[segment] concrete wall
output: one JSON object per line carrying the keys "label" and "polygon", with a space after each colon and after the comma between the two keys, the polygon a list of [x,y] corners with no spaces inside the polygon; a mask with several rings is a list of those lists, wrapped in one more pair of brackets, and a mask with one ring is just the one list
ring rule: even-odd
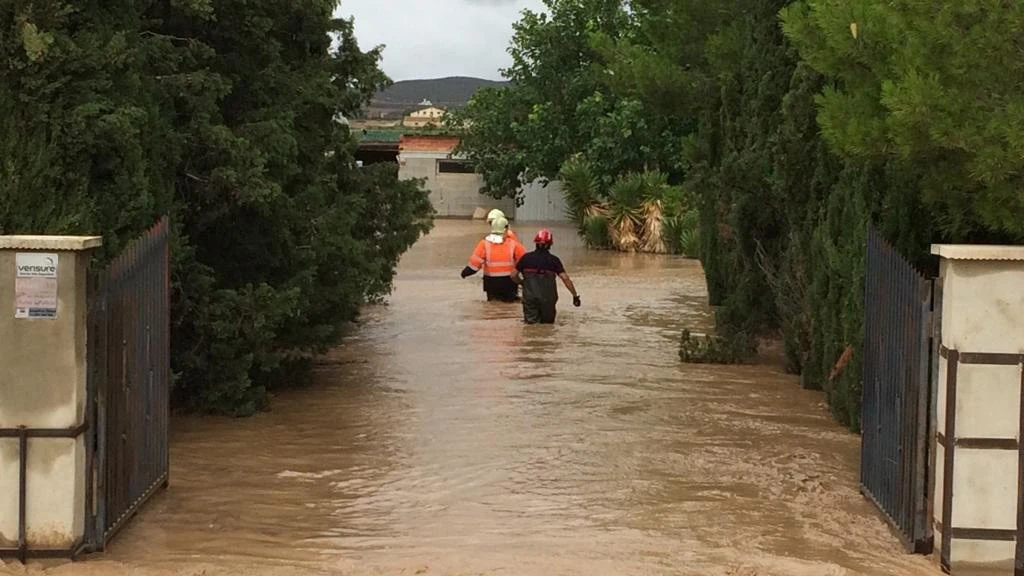
{"label": "concrete wall", "polygon": [[[1018,466],[1021,419],[1022,369],[1019,364],[1004,365],[962,362],[957,367],[952,431],[947,427],[949,366],[943,357],[940,362],[936,384],[936,427],[945,444],[935,442],[935,485],[933,497],[937,549],[942,552],[942,530],[961,529],[1000,531],[1010,534],[1018,531],[1018,491],[1022,489]],[[941,345],[958,353],[1007,354],[1024,354],[1024,248],[1009,247],[935,246],[932,251],[942,256],[940,281],[942,289]],[[948,551],[954,574],[961,570],[984,566],[998,574],[1012,575],[1016,543],[1009,540],[952,537]],[[945,490],[947,449],[953,452],[951,492]],[[1012,449],[991,447],[992,441],[1001,441]],[[988,442],[989,446],[979,445],[978,439]]]}
{"label": "concrete wall", "polygon": [[[62,250],[58,248],[97,246],[99,239],[18,240],[14,237],[0,237],[0,428],[72,428],[80,425],[85,417],[86,365],[86,280],[88,252]],[[38,549],[67,549],[84,534],[85,514],[85,457],[84,438],[75,439],[34,438],[28,440],[27,481],[27,533],[29,546]],[[30,251],[34,247],[44,252],[58,254],[57,318],[15,319],[16,253]],[[17,439],[0,438],[0,547],[14,547],[18,539],[19,448]]]}
{"label": "concrete wall", "polygon": [[[484,183],[479,174],[443,173],[438,172],[438,161],[457,159],[454,153],[459,143],[459,137],[436,135],[404,135],[399,142],[399,179],[422,178],[426,180],[425,186],[430,192],[430,197],[438,217],[470,218],[479,209],[486,211],[496,208],[501,209],[509,218],[518,219],[521,211],[517,210],[515,200],[510,198],[498,200],[479,193]],[[538,215],[546,215],[558,212],[558,208],[549,207],[546,192],[544,196],[531,194]],[[551,191],[552,197],[562,198],[560,193]]]}
{"label": "concrete wall", "polygon": [[425,184],[438,217],[472,217],[476,209],[481,207],[487,210],[498,207],[508,215],[514,214],[515,204],[512,199],[496,200],[478,192],[483,185],[482,177],[478,174],[438,173],[436,161],[449,158],[448,153],[433,153],[416,152],[400,154],[399,179],[426,178]]}

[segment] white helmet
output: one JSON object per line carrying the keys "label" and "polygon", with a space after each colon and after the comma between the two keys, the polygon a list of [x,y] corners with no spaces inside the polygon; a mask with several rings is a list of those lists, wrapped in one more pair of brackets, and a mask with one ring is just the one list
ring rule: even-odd
{"label": "white helmet", "polygon": [[488,213],[487,220],[489,224],[495,220],[499,218],[505,218],[504,214],[501,210],[497,209],[493,209]]}
{"label": "white helmet", "polygon": [[509,224],[507,220],[503,217],[498,217],[491,222],[491,234],[498,235],[504,235],[507,231]]}

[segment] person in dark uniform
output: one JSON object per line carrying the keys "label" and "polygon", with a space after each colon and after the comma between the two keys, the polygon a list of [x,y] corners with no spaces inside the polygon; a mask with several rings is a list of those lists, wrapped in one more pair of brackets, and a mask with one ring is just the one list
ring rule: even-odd
{"label": "person in dark uniform", "polygon": [[572,281],[566,272],[560,259],[550,252],[554,237],[548,229],[541,229],[534,238],[536,249],[524,255],[518,260],[513,280],[523,286],[523,308],[525,322],[529,324],[554,324],[557,312],[556,307],[558,296],[556,277],[560,278],[573,297],[573,305],[577,307],[581,306],[581,300]]}

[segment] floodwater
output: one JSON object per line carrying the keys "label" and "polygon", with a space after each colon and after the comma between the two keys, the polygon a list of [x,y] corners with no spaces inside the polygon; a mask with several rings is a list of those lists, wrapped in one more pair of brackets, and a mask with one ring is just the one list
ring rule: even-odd
{"label": "floodwater", "polygon": [[774,363],[739,367],[681,365],[676,354],[681,328],[708,329],[712,323],[699,263],[675,257],[589,252],[580,247],[571,229],[556,229],[555,252],[563,258],[582,295],[583,307],[575,310],[564,291],[556,326],[524,326],[517,305],[485,303],[478,278],[460,280],[459,271],[484,229],[481,223],[443,221],[404,258],[390,305],[370,308],[350,339],[319,366],[317,385],[278,395],[270,412],[248,419],[183,418],[174,421],[171,488],[146,506],[106,553],[74,564],[30,566],[27,571],[73,576],[174,574],[515,575],[938,575],[929,558],[904,554],[889,530],[857,490],[858,439],[830,421],[821,394],[804,391]]}

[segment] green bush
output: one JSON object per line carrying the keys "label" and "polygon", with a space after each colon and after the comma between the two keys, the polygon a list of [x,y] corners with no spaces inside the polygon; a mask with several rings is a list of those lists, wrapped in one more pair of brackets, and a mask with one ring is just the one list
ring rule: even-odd
{"label": "green bush", "polygon": [[334,118],[353,115],[387,79],[378,68],[379,50],[360,51],[349,21],[333,19],[334,1],[284,2],[133,2],[113,0],[88,3],[6,3],[0,7],[0,233],[103,234],[102,264],[165,213],[172,219],[172,362],[175,405],[184,409],[244,415],[265,407],[268,389],[305,377],[310,358],[334,346],[363,303],[387,295],[399,255],[431,228],[429,196],[416,184],[397,181],[397,166],[356,168],[354,138]]}
{"label": "green bush", "polygon": [[560,170],[559,175],[567,207],[567,214],[573,222],[577,223],[580,234],[586,236],[586,220],[591,214],[591,208],[599,204],[602,200],[597,182],[589,165],[581,157],[574,157],[565,163]]}
{"label": "green bush", "polygon": [[739,364],[748,361],[757,353],[758,347],[756,338],[747,333],[735,333],[724,336],[714,335],[695,335],[688,330],[684,330],[681,339],[679,353],[680,359],[687,363],[710,364]]}
{"label": "green bush", "polygon": [[[607,205],[613,245],[632,250],[631,229],[658,230],[668,251],[700,255],[711,301],[724,332],[782,336],[789,370],[800,373],[804,386],[826,390],[834,416],[855,430],[859,427],[865,229],[869,222],[917,266],[925,266],[931,242],[1024,243],[1024,92],[1024,62],[1019,53],[1024,14],[1017,3],[938,3],[898,1],[774,0],[759,2],[668,0],[637,0],[629,3],[565,0],[552,3],[549,16],[527,12],[515,31],[510,87],[502,98],[483,99],[468,116],[476,121],[465,150],[495,164],[492,176],[507,182],[511,166],[545,174],[573,157],[585,160],[602,192],[613,185],[616,192],[596,197]],[[654,215],[659,201],[662,219],[639,227],[628,220],[640,197],[643,213]],[[829,380],[830,368],[848,346],[856,358],[836,381]]]}
{"label": "green bush", "polygon": [[698,228],[694,225],[690,226],[686,226],[680,231],[678,248],[676,252],[690,258],[697,258],[699,254],[700,241]]}
{"label": "green bush", "polygon": [[584,230],[583,235],[584,240],[587,245],[594,248],[611,248],[611,241],[608,230],[609,226],[608,217],[601,215],[587,217],[583,226]]}
{"label": "green bush", "polygon": [[696,211],[692,210],[682,213],[664,217],[663,234],[665,242],[671,253],[684,255],[689,258],[698,258],[700,254],[699,216]]}

